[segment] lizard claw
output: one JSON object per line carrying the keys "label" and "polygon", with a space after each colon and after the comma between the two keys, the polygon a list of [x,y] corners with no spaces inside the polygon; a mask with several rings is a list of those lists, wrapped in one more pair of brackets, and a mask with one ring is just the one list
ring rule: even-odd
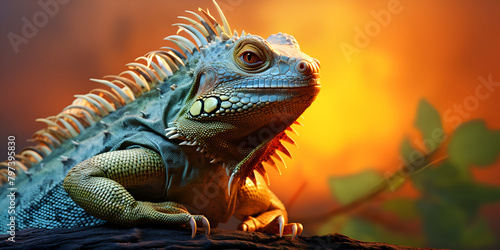
{"label": "lizard claw", "polygon": [[209,220],[205,217],[203,215],[202,220],[203,226],[205,230],[206,235],[209,235],[210,233],[210,225]]}
{"label": "lizard claw", "polygon": [[292,240],[296,238],[302,234],[303,228],[302,224],[298,223],[285,223],[285,219],[284,215],[278,215],[269,223],[262,228],[262,223],[260,228],[258,223],[261,223],[261,222],[256,219],[249,216],[249,218],[238,225],[237,229],[242,231],[253,232],[257,231],[275,234],[279,234],[280,237],[283,237],[283,235],[291,236]]}
{"label": "lizard claw", "polygon": [[191,216],[189,221],[192,231],[191,238],[194,238],[195,235],[197,230],[197,227],[195,219]]}
{"label": "lizard claw", "polygon": [[279,234],[281,238],[283,236],[284,224],[284,220],[285,222],[283,215],[281,215],[278,217],[279,227]]}
{"label": "lizard claw", "polygon": [[297,224],[293,224],[292,227],[292,239],[293,241],[296,237],[298,232],[298,228]]}
{"label": "lizard claw", "polygon": [[297,223],[298,227],[298,231],[297,235],[300,236],[303,230],[303,225],[301,223]]}

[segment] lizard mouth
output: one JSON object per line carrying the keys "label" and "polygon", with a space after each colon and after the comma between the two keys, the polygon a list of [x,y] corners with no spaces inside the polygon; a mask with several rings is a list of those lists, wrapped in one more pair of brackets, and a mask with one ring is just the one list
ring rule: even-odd
{"label": "lizard mouth", "polygon": [[319,77],[319,73],[315,73],[298,80],[296,79],[260,79],[243,81],[234,85],[235,92],[241,93],[238,95],[250,96],[257,95],[261,96],[260,101],[263,103],[268,102],[275,102],[275,98],[280,101],[295,99],[309,100],[310,98],[318,95],[321,88]]}
{"label": "lizard mouth", "polygon": [[246,80],[236,84],[233,88],[238,90],[251,89],[263,90],[270,89],[290,89],[312,87],[316,87],[316,88],[320,86],[319,79],[319,73],[314,73],[299,80],[293,79],[275,79],[271,78],[250,80]]}

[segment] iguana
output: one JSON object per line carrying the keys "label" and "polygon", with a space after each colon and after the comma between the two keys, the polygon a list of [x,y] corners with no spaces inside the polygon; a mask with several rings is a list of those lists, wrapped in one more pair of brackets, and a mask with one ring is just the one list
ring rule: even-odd
{"label": "iguana", "polygon": [[265,39],[248,33],[232,31],[219,6],[213,1],[222,25],[207,11],[200,9],[201,14],[187,11],[192,17],[178,17],[188,22],[173,24],[189,36],[173,35],[164,38],[178,47],[163,47],[136,59],[145,61],[126,64],[130,68],[120,74],[91,80],[106,86],[110,89],[97,88],[84,95],[77,95],[74,102],[57,115],[38,120],[48,125],[33,135],[36,146],[26,148],[0,165],[1,195],[1,226],[17,230],[25,228],[66,228],[101,224],[106,221],[125,226],[134,226],[142,224],[159,224],[191,227],[192,238],[201,225],[209,235],[210,228],[227,221],[233,214],[241,220],[239,230],[299,235],[304,227],[298,223],[288,223],[285,207],[268,188],[269,180],[263,162],[277,169],[276,161],[283,161],[277,151],[292,157],[281,141],[294,144],[293,140],[285,133],[315,99],[320,90],[319,77],[320,61],[301,52],[298,44],[292,36],[280,32]]}

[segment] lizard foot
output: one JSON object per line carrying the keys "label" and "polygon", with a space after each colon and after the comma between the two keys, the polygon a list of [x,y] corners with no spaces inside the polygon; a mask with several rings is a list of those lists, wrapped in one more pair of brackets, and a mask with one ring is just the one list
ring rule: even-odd
{"label": "lizard foot", "polygon": [[159,203],[143,202],[139,202],[139,206],[142,206],[146,209],[144,214],[147,220],[154,223],[165,224],[175,224],[183,226],[189,226],[192,232],[191,237],[194,238],[197,230],[198,226],[202,226],[205,230],[205,234],[210,235],[210,224],[208,220],[205,216],[201,215],[191,215],[185,207],[177,203],[173,202],[163,202]]}
{"label": "lizard foot", "polygon": [[285,219],[283,215],[279,215],[267,225],[265,225],[257,219],[253,217],[249,217],[238,226],[238,230],[246,231],[251,232],[259,231],[261,232],[279,234],[281,238],[284,235],[292,235],[292,240],[302,233],[303,229],[302,224],[298,223],[285,223]]}

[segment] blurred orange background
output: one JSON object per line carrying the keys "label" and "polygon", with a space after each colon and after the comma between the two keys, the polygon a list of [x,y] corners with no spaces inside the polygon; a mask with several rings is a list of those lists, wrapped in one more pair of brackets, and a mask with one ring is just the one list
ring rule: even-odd
{"label": "blurred orange background", "polygon": [[[500,31],[500,1],[433,1],[429,0],[333,1],[257,1],[219,0],[232,29],[267,37],[272,34],[282,32],[293,35],[304,52],[320,60],[322,90],[316,101],[304,114],[303,127],[294,127],[301,136],[293,136],[301,148],[290,147],[295,160],[286,160],[288,167],[281,176],[270,170],[272,189],[287,205],[299,189],[303,187],[289,210],[291,219],[325,213],[337,205],[332,198],[327,183],[328,177],[354,174],[370,168],[385,173],[395,171],[400,164],[398,156],[399,143],[408,134],[415,143],[420,138],[413,125],[418,99],[425,98],[443,114],[449,114],[443,123],[448,133],[460,122],[477,118],[485,119],[490,128],[500,129],[500,87],[482,88],[480,94],[489,97],[478,99],[476,90],[481,84],[479,76],[500,83]],[[0,1],[1,57],[0,140],[6,144],[8,135],[15,135],[19,149],[30,144],[24,141],[44,125],[33,120],[56,114],[72,102],[75,94],[86,93],[98,85],[87,80],[118,73],[125,69],[124,65],[149,51],[167,45],[163,38],[177,31],[171,24],[181,22],[176,16],[188,14],[184,10],[195,10],[199,7],[214,9],[211,1],[101,1],[68,1],[44,21],[37,13],[45,10],[35,1]],[[22,35],[24,22],[23,17],[29,19],[40,18],[36,34],[24,43],[13,45],[8,38],[10,33]],[[475,171],[476,179],[499,186],[500,165],[497,160],[496,166]],[[499,206],[493,206],[484,211],[496,236],[500,236],[500,216],[495,212]],[[417,196],[410,186],[405,186],[400,193]],[[347,56],[342,49],[350,46],[352,54]],[[383,20],[380,24],[381,13],[392,13]],[[358,37],[360,29],[365,35],[364,40]]]}

